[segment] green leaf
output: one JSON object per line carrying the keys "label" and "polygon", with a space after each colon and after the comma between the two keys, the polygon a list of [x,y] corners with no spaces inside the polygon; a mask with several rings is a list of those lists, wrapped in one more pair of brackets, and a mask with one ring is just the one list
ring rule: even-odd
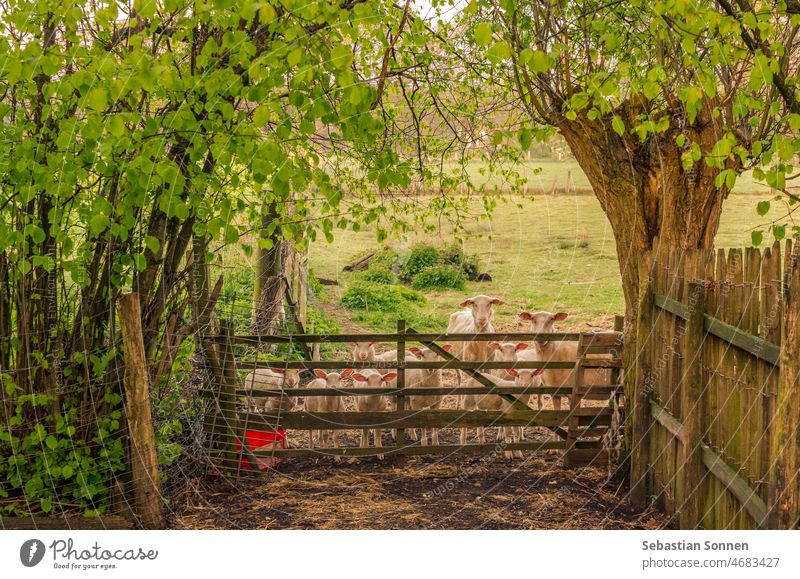
{"label": "green leaf", "polygon": [[91,218],[89,223],[90,231],[93,236],[97,236],[101,233],[109,226],[110,222],[109,218],[105,215],[101,213],[95,215]]}
{"label": "green leaf", "polygon": [[483,22],[476,25],[474,29],[474,34],[475,40],[478,45],[483,47],[487,46],[491,43],[493,34],[492,31],[492,24],[487,22]]}
{"label": "green leaf", "polygon": [[145,245],[152,253],[157,254],[160,248],[160,243],[157,237],[147,235],[144,240]]}
{"label": "green leaf", "polygon": [[43,513],[49,513],[52,509],[52,499],[48,497],[49,498],[42,498],[40,501],[40,507]]}
{"label": "green leaf", "polygon": [[616,115],[612,118],[612,128],[617,135],[622,136],[625,131],[625,126],[624,122],[620,116]]}
{"label": "green leaf", "polygon": [[528,150],[531,146],[533,139],[533,134],[529,129],[525,128],[519,131],[519,139],[521,146],[523,150]]}
{"label": "green leaf", "polygon": [[486,55],[489,60],[495,64],[511,57],[511,49],[509,43],[506,41],[499,41],[487,50]]}
{"label": "green leaf", "polygon": [[263,104],[256,108],[253,114],[253,123],[259,126],[264,126],[270,121],[271,117],[271,111],[268,105]]}
{"label": "green leaf", "polygon": [[48,435],[45,440],[45,443],[47,447],[51,450],[55,450],[57,447],[58,443],[57,439],[53,436],[52,435]]}
{"label": "green leaf", "polygon": [[66,465],[62,467],[61,474],[64,479],[69,479],[74,473],[72,466],[68,465]]}
{"label": "green leaf", "polygon": [[770,201],[759,201],[756,207],[757,215],[764,216],[770,211],[771,205]]}
{"label": "green leaf", "polygon": [[345,45],[338,45],[331,48],[330,61],[334,68],[341,69],[347,67],[351,63],[353,56],[351,48]]}
{"label": "green leaf", "polygon": [[289,66],[294,67],[302,61],[303,51],[303,47],[299,47],[289,53],[287,57],[287,62]]}
{"label": "green leaf", "polygon": [[763,239],[763,232],[762,232],[758,230],[754,230],[752,231],[751,232],[751,239],[752,245],[757,246],[758,246],[762,243]]}
{"label": "green leaf", "polygon": [[550,59],[546,53],[540,50],[535,50],[530,61],[530,67],[533,72],[538,74],[546,72],[550,69],[551,65]]}

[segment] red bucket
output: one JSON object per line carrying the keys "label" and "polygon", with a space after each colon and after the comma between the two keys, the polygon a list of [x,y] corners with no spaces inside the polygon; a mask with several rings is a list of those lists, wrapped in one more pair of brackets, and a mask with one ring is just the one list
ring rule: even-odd
{"label": "red bucket", "polygon": [[[283,449],[286,448],[286,430],[272,431],[267,431],[247,430],[245,433],[247,444],[250,450],[269,450],[273,448]],[[263,471],[283,463],[285,459],[266,456],[256,457],[258,469]],[[241,460],[242,467],[248,469],[252,469],[251,461],[244,457]],[[236,445],[237,452],[243,449],[240,440],[237,436]]]}

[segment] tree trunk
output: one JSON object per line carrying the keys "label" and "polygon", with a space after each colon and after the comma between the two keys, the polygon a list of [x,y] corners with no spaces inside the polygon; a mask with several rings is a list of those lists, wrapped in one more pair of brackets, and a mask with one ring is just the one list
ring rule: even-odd
{"label": "tree trunk", "polygon": [[[603,210],[610,222],[615,239],[625,304],[625,392],[629,407],[627,416],[632,416],[630,406],[636,395],[635,365],[638,357],[636,322],[640,301],[640,275],[649,276],[649,258],[657,247],[678,252],[695,249],[711,249],[720,219],[722,204],[728,193],[725,187],[717,188],[714,183],[719,170],[706,164],[703,158],[686,170],[682,163],[682,150],[676,144],[677,130],[672,129],[641,142],[636,136],[627,133],[620,137],[612,130],[609,118],[591,121],[583,114],[574,121],[560,120],[558,127],[590,182]],[[687,143],[699,143],[703,155],[707,154],[721,135],[716,124],[710,121],[710,110],[706,106],[692,127],[683,128]],[[626,119],[626,126],[632,126],[633,113],[618,111]],[[727,161],[727,168],[739,169],[734,161]],[[679,120],[674,120],[673,126],[679,126]]]}

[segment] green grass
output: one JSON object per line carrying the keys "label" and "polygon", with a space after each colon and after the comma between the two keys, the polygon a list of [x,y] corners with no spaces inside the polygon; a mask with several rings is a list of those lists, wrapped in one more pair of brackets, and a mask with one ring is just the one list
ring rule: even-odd
{"label": "green grass", "polygon": [[[535,159],[521,162],[516,170],[520,176],[527,180],[528,191],[533,194],[550,193],[555,179],[557,191],[564,191],[567,181],[567,171],[571,176],[573,190],[591,193],[590,183],[580,167],[575,160],[549,160]],[[486,185],[492,188],[503,189],[508,189],[510,185],[502,176],[485,174],[485,165],[480,162],[470,162],[466,167],[466,171],[470,178],[476,186]],[[752,173],[748,171],[739,177],[734,188],[734,193],[769,193],[769,188],[762,183],[755,182],[752,177]],[[456,165],[450,165],[451,169]]]}
{"label": "green grass", "polygon": [[[500,202],[491,220],[486,219],[468,224],[464,252],[477,255],[481,263],[480,270],[491,273],[493,281],[488,283],[468,282],[465,291],[450,290],[425,292],[427,303],[409,324],[420,330],[437,331],[446,329],[447,317],[465,297],[481,293],[500,297],[509,304],[496,310],[499,324],[512,322],[520,309],[562,310],[571,312],[570,325],[611,323],[614,315],[624,311],[614,239],[608,222],[594,196],[576,196],[557,196],[515,197],[509,202]],[[332,245],[318,240],[310,249],[310,265],[318,275],[339,280],[341,286],[327,288],[326,295],[330,303],[338,303],[354,276],[341,270],[354,256],[361,255],[377,247],[374,230],[366,228],[359,232],[338,232]],[[754,208],[760,196],[733,194],[726,202],[717,239],[718,248],[750,245],[750,229],[783,216],[777,206],[765,217],[758,216]],[[452,228],[444,224],[437,234],[415,234],[402,241],[388,239],[385,243],[406,250],[417,243],[427,243],[443,248],[452,242]],[[369,314],[353,320],[375,330],[391,330],[395,322],[385,316]],[[475,199],[474,208],[479,211],[479,202]]]}

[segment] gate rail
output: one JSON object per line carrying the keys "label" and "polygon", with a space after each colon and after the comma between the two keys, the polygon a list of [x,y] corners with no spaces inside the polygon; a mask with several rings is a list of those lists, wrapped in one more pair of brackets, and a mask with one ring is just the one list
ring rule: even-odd
{"label": "gate rail", "polygon": [[[201,337],[202,350],[206,352],[211,376],[205,391],[211,403],[203,427],[212,444],[209,451],[213,464],[222,470],[240,472],[243,459],[295,457],[445,454],[453,452],[490,452],[524,450],[563,450],[566,465],[608,465],[621,437],[624,404],[620,377],[621,367],[622,334],[618,332],[566,333],[522,333],[446,334],[418,333],[399,319],[397,332],[368,334],[236,336],[231,334],[227,323],[221,323],[219,335]],[[361,362],[334,360],[274,361],[237,361],[234,351],[236,347],[282,344],[351,343],[365,341],[395,343],[399,352],[404,352],[408,343],[419,343],[434,350],[443,360],[434,362],[405,360],[402,354],[397,361]],[[347,369],[397,369],[397,387],[287,388],[246,389],[240,386],[238,371],[251,371],[256,368],[315,369],[338,370]],[[396,430],[395,442],[392,446],[360,448],[279,448],[275,446],[250,449],[243,434],[247,429],[332,430],[379,429]],[[578,341],[578,359],[567,361],[465,361],[457,359],[438,344],[471,341],[536,341]],[[558,440],[484,444],[419,446],[406,444],[406,428],[465,428],[490,426],[536,426],[549,429],[558,436]],[[245,395],[264,397],[352,396],[377,395],[392,397],[396,400],[395,410],[383,412],[353,412],[311,413],[302,411],[253,413],[240,402]],[[442,396],[464,394],[485,394],[502,396],[509,404],[507,411],[463,410],[407,410],[406,398],[413,395]],[[478,370],[511,369],[575,369],[576,380],[573,385],[525,387],[498,386]],[[475,379],[481,386],[427,388],[406,386],[405,371],[411,369],[447,369],[460,371]],[[543,395],[570,397],[569,410],[533,410],[518,395]],[[609,383],[600,385],[585,385],[582,380],[584,369],[609,369]],[[608,401],[607,407],[582,407],[583,400]]]}

